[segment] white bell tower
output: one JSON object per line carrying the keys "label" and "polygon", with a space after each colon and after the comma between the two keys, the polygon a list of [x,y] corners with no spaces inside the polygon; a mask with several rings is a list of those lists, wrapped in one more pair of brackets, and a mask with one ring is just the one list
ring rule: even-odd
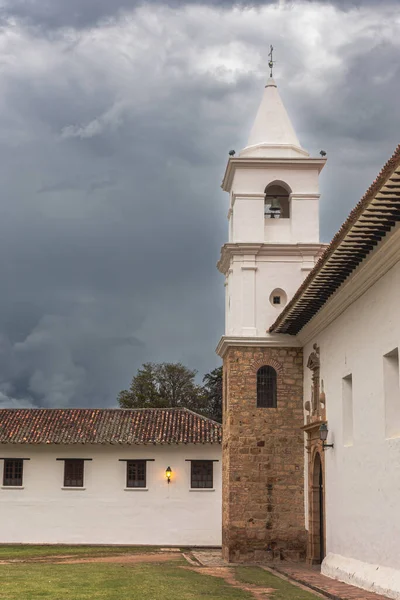
{"label": "white bell tower", "polygon": [[230,194],[229,223],[229,242],[223,246],[218,268],[225,275],[226,297],[226,315],[225,338],[252,338],[268,338],[267,330],[296,291],[319,257],[325,247],[319,240],[319,175],[326,162],[324,158],[311,158],[306,150],[302,148],[280,97],[275,81],[271,77],[268,81],[247,145],[238,155],[229,159],[221,188]]}

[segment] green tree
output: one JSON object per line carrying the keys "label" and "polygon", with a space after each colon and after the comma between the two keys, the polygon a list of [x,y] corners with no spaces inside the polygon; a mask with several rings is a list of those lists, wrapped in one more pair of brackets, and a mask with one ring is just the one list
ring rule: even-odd
{"label": "green tree", "polygon": [[222,422],[222,406],[223,384],[223,367],[221,366],[204,375],[203,379],[204,389],[207,399],[207,416],[218,422]]}
{"label": "green tree", "polygon": [[118,401],[121,408],[140,408],[164,406],[162,402],[157,388],[156,375],[156,370],[157,366],[152,363],[146,363],[138,370],[137,375],[133,377],[129,390],[122,390],[118,396]]}
{"label": "green tree", "polygon": [[180,363],[145,363],[133,378],[129,390],[122,390],[118,396],[118,401],[121,408],[184,407],[203,414],[207,414],[208,398],[203,387],[194,383],[197,371],[189,369]]}

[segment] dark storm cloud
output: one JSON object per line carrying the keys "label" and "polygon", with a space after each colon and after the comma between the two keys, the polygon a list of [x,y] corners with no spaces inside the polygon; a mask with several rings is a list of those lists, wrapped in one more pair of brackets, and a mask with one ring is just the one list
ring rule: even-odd
{"label": "dark storm cloud", "polygon": [[[209,314],[222,316],[222,301],[215,311],[214,300],[223,294],[214,264],[225,233],[221,207],[215,201],[215,188],[221,174],[215,165],[213,178],[205,182],[204,171],[210,165],[208,133],[193,115],[200,112],[197,98],[204,83],[201,77],[190,83],[180,82],[175,89],[165,81],[149,80],[149,86],[140,92],[140,74],[121,61],[131,80],[109,93],[113,84],[104,80],[105,67],[86,90],[86,72],[77,77],[75,57],[59,73],[60,63],[46,65],[44,74],[27,60],[26,71],[11,69],[4,77],[1,129],[13,128],[13,142],[5,134],[0,142],[1,169],[4,193],[0,229],[0,249],[4,289],[0,301],[1,359],[0,393],[13,405],[17,399],[24,405],[106,405],[114,402],[119,389],[127,385],[135,369],[145,360],[181,360],[204,370],[217,362],[212,349],[217,339]],[[218,99],[218,90],[212,89],[204,98]],[[42,56],[33,57],[40,63],[52,49],[50,44]],[[212,341],[204,357],[204,343],[208,336]],[[153,102],[146,97],[151,90]],[[33,49],[37,40],[30,40]]]}
{"label": "dark storm cloud", "polygon": [[[101,21],[106,21],[146,4],[145,0],[79,0],[32,0],[28,2],[24,0],[6,0],[3,6],[1,14],[3,19],[14,18],[20,19],[28,23],[48,29],[64,27],[83,28],[91,27]],[[186,6],[204,4],[212,7],[230,9],[237,7],[249,8],[277,4],[277,0],[208,0],[204,2],[197,0],[152,0],[153,5],[163,5],[178,9]],[[344,10],[366,6],[377,6],[377,0],[305,0],[312,4],[331,5],[339,7]],[[399,0],[379,0],[381,5],[397,5]],[[288,0],[280,3],[290,6],[295,5],[295,0]]]}
{"label": "dark storm cloud", "polygon": [[[279,49],[279,87],[304,146],[314,154],[324,147],[330,160],[322,178],[322,233],[327,241],[372,180],[398,141],[394,123],[399,123],[398,27],[389,8],[347,14],[332,7],[300,4],[287,13],[264,6],[260,11],[216,10],[209,6],[193,6],[180,10],[153,4],[118,14],[118,3],[52,3],[13,3],[15,14],[43,25],[39,30],[18,21],[5,26],[0,34],[2,63],[0,73],[0,175],[2,183],[0,210],[0,405],[77,406],[112,406],[119,390],[127,386],[136,369],[145,361],[181,361],[203,373],[218,364],[213,350],[223,330],[223,277],[214,269],[221,245],[226,239],[227,199],[219,188],[229,148],[243,147],[262,92],[269,36]],[[108,14],[114,14],[114,21],[83,30]],[[49,28],[70,25],[72,29],[44,33],[45,22]]]}
{"label": "dark storm cloud", "polygon": [[[140,0],[103,0],[35,0],[29,4],[24,0],[11,0],[3,7],[3,14],[5,18],[14,17],[24,20],[29,23],[50,28],[67,27],[83,28],[92,26],[100,21],[112,18],[123,12],[131,10],[146,3]],[[152,4],[162,4],[178,8],[188,4],[199,4],[194,0],[188,0],[183,3],[179,0],[166,2],[155,0]],[[213,6],[232,6],[235,4],[221,0],[212,0],[206,3]]]}

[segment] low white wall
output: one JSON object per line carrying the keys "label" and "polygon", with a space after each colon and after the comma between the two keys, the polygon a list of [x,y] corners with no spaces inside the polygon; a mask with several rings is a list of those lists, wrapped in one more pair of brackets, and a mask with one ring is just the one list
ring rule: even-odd
{"label": "low white wall", "polygon": [[[1,518],[0,543],[97,544],[186,545],[217,546],[221,544],[221,447],[216,445],[142,446],[44,446],[7,446],[1,447],[1,457],[31,458],[24,462],[23,489],[0,488],[0,512]],[[218,460],[214,464],[214,491],[190,491],[190,463],[185,459]],[[63,489],[64,462],[55,458],[92,458],[85,462],[84,490]],[[147,464],[147,490],[126,490],[126,463],[118,459],[155,459]],[[166,482],[165,471],[169,465],[173,469],[171,484]],[[4,461],[0,461],[0,475],[2,484]]]}
{"label": "low white wall", "polygon": [[[373,589],[379,585],[382,592],[400,599],[400,478],[399,474],[400,456],[400,437],[387,438],[385,425],[384,356],[400,346],[400,263],[397,263],[322,331],[313,333],[304,350],[305,365],[315,342],[320,346],[321,376],[324,384],[329,432],[328,444],[334,442],[334,449],[326,449],[326,543],[328,555],[322,569],[326,574],[355,584],[366,589]],[[351,374],[352,378],[352,436],[349,432],[351,421],[343,405],[349,392],[342,380]],[[305,367],[305,401],[310,399],[311,371]],[[314,320],[323,319],[329,309],[329,303]],[[347,299],[354,289],[351,280],[348,284]],[[400,413],[400,392],[396,409]],[[366,279],[369,271],[357,279]],[[308,331],[313,332],[311,321]]]}
{"label": "low white wall", "polygon": [[371,564],[334,554],[330,553],[325,559],[322,565],[321,572],[327,576],[349,584],[355,586],[360,587],[369,591],[387,596],[396,600],[400,600],[400,571],[376,564]]}

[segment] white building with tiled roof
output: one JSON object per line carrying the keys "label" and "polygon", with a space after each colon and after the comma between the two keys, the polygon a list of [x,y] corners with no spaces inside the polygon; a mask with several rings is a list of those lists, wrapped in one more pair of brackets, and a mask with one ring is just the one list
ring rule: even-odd
{"label": "white building with tiled roof", "polygon": [[400,145],[328,247],[319,242],[318,178],[326,158],[311,158],[299,142],[273,80],[268,81],[248,144],[238,155],[229,159],[222,186],[229,194],[229,241],[223,246],[218,267],[225,277],[226,303],[226,328],[217,349],[224,362],[223,553],[228,561],[281,560],[301,560],[321,565],[324,574],[400,600],[400,386],[399,363],[400,333]]}
{"label": "white building with tiled roof", "polygon": [[1,472],[0,508],[1,520],[0,543],[69,544],[109,544],[187,546],[218,546],[221,542],[221,425],[186,409],[0,409],[0,446]]}

